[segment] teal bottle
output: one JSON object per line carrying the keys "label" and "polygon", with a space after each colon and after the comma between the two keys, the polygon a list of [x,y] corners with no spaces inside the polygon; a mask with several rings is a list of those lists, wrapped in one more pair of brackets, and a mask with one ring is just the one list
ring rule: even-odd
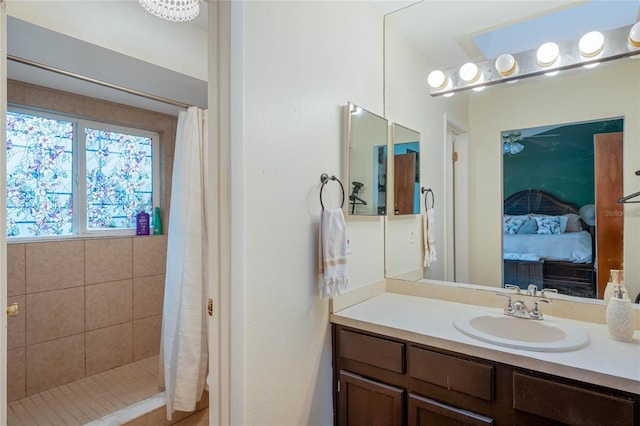
{"label": "teal bottle", "polygon": [[153,235],[159,235],[163,234],[163,228],[161,216],[159,207],[155,207],[153,217],[153,223],[152,227],[153,231]]}

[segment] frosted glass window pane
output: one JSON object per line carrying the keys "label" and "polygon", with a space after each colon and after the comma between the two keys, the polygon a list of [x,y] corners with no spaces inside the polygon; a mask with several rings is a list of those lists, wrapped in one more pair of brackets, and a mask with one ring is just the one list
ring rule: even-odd
{"label": "frosted glass window pane", "polygon": [[153,177],[152,160],[152,138],[94,129],[86,129],[86,153],[87,229],[125,228],[136,228],[136,216],[141,210],[152,214],[152,181]]}
{"label": "frosted glass window pane", "polygon": [[23,237],[47,235],[69,235],[73,233],[73,203],[72,199],[73,155],[73,123],[61,120],[44,118],[21,113],[7,112],[6,150],[7,172],[7,237]]}

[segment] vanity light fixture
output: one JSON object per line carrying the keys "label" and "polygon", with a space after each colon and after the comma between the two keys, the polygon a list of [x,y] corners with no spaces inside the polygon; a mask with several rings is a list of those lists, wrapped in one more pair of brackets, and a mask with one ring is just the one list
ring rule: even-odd
{"label": "vanity light fixture", "polygon": [[150,13],[168,21],[181,22],[191,21],[197,17],[200,11],[200,7],[199,0],[138,0],[141,6]]}
{"label": "vanity light fixture", "polygon": [[505,53],[496,58],[478,62],[465,64],[458,69],[443,69],[429,75],[430,96],[443,96],[471,89],[475,90],[501,83],[512,83],[524,78],[554,75],[563,70],[595,66],[600,63],[623,58],[636,56],[640,57],[640,21],[634,25],[625,26],[602,32],[591,31],[579,38],[554,43],[548,42],[535,49],[519,52]]}

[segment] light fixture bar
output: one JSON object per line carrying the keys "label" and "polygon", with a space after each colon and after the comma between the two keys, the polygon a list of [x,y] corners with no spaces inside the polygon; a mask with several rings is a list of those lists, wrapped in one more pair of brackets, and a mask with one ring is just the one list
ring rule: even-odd
{"label": "light fixture bar", "polygon": [[461,79],[458,73],[458,69],[451,69],[444,71],[445,76],[449,78],[450,83],[446,88],[440,89],[430,88],[430,94],[434,97],[453,94],[461,91],[543,75],[552,72],[566,70],[632,56],[640,54],[640,47],[630,46],[628,39],[630,30],[634,25],[629,25],[601,33],[604,37],[604,46],[601,53],[588,59],[581,56],[579,46],[580,38],[563,42],[556,42],[559,48],[559,55],[561,59],[558,65],[543,67],[538,64],[536,58],[538,48],[518,53],[504,52],[511,54],[517,62],[519,72],[503,77],[495,68],[494,59],[480,62],[476,64],[483,74],[484,80],[473,83],[468,83]]}

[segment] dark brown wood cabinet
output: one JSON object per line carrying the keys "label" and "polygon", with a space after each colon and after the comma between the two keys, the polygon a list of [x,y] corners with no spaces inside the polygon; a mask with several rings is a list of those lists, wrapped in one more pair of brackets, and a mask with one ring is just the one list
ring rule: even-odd
{"label": "dark brown wood cabinet", "polygon": [[341,426],[368,426],[379,425],[402,426],[404,422],[404,390],[393,386],[387,385],[346,372],[340,372],[340,413],[339,417]]}
{"label": "dark brown wood cabinet", "polygon": [[603,426],[607,425],[640,426],[639,416],[640,394],[629,393],[528,370],[463,354],[456,353],[333,324],[334,405],[335,424],[340,426],[367,425],[453,426],[458,425],[476,426],[491,425],[566,425]]}

